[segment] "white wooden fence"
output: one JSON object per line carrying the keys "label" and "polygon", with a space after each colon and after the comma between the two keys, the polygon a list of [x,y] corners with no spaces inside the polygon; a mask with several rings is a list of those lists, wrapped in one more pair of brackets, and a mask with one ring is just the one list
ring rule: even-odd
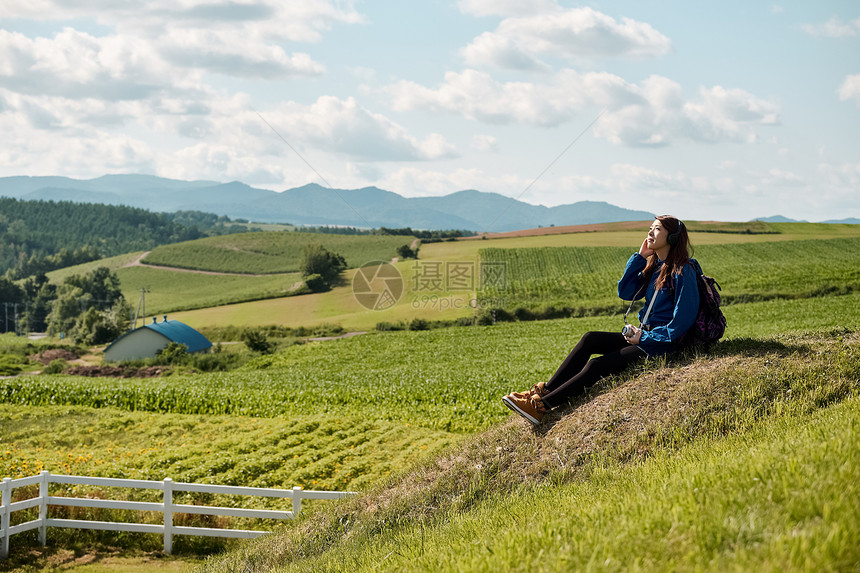
{"label": "white wooden fence", "polygon": [[[46,528],[53,527],[164,534],[164,553],[171,554],[173,535],[189,535],[237,538],[249,538],[264,535],[268,531],[176,526],[172,524],[174,513],[274,519],[291,519],[300,514],[302,499],[332,500],[355,494],[350,492],[304,490],[297,486],[291,490],[172,482],[170,478],[156,481],[58,475],[43,470],[40,475],[17,479],[5,478],[0,485],[2,496],[0,507],[0,558],[8,558],[10,536],[38,528],[40,544],[46,545]],[[190,492],[255,496],[292,499],[292,511],[262,510],[179,504],[173,503],[173,492]],[[49,505],[163,512],[163,524],[145,524],[48,518]],[[163,490],[163,503],[84,498],[57,497],[49,495],[50,483]],[[39,508],[38,519],[12,526],[11,521],[12,513],[30,508]],[[39,496],[12,503],[12,493],[15,489],[39,484]]]}

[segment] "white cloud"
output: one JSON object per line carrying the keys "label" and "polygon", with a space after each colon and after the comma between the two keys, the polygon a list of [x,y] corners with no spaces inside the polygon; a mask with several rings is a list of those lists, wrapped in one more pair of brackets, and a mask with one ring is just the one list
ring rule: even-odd
{"label": "white cloud", "polygon": [[859,201],[856,194],[856,189],[860,184],[860,163],[845,163],[841,164],[819,164],[818,169],[823,174],[830,184],[836,187],[849,188],[854,193],[855,203]]}
{"label": "white cloud", "polygon": [[0,74],[5,88],[25,94],[56,95],[71,99],[92,97],[116,100],[140,99],[149,97],[165,88],[178,91],[193,86],[193,78],[185,78],[176,72],[149,46],[128,38],[111,37],[97,38],[67,27],[52,39],[41,38],[31,39],[21,34],[0,30]]}
{"label": "white cloud", "polygon": [[665,173],[652,168],[628,164],[613,164],[610,170],[612,179],[614,179],[613,186],[627,190],[662,190],[687,191],[691,186],[689,177],[682,172],[670,173]]}
{"label": "white cloud", "polygon": [[854,100],[857,105],[860,106],[860,74],[847,75],[845,79],[838,91],[839,99],[843,101],[850,100]]}
{"label": "white cloud", "polygon": [[472,149],[483,152],[494,152],[498,150],[498,143],[497,138],[487,135],[474,135],[471,140],[471,145]]}
{"label": "white cloud", "polygon": [[354,9],[355,0],[303,0],[299,2],[280,2],[276,0],[258,0],[251,2],[228,2],[216,3],[205,0],[151,0],[144,2],[105,0],[92,0],[88,2],[69,2],[65,0],[7,0],[3,6],[4,17],[43,21],[54,20],[71,20],[96,16],[100,24],[121,30],[125,34],[151,38],[160,37],[165,30],[228,30],[241,31],[237,38],[236,52],[242,51],[244,43],[258,35],[265,38],[301,42],[316,42],[336,23],[358,24],[364,21],[363,16]]}
{"label": "white cloud", "polygon": [[[155,98],[146,101],[110,102],[88,98],[72,100],[54,96],[26,96],[0,89],[0,125],[4,125],[5,145],[10,148],[40,145],[45,149],[53,149],[52,141],[80,140],[82,146],[101,146],[100,141],[117,139],[104,133],[104,128],[122,124],[124,131],[137,133],[140,137],[135,147],[150,166],[153,157],[167,158],[159,153],[174,151],[210,175],[211,171],[200,158],[210,157],[209,166],[222,166],[229,162],[237,163],[236,170],[259,178],[262,171],[257,157],[277,158],[284,155],[287,148],[265,123],[270,123],[291,145],[344,155],[358,161],[421,161],[457,157],[457,150],[440,134],[428,134],[421,140],[387,117],[362,107],[352,98],[344,100],[325,95],[309,106],[289,101],[262,112],[263,120],[252,109],[248,96],[240,94],[228,99],[209,92],[199,101],[177,98]],[[32,150],[30,158],[44,172],[40,151]],[[159,140],[158,151],[141,152],[151,140]],[[52,153],[60,157],[66,156],[61,142]],[[225,176],[234,177],[231,169],[223,168]],[[61,167],[56,173],[67,173]],[[242,151],[225,152],[229,148]]]}
{"label": "white cloud", "polygon": [[302,177],[302,172],[290,172],[268,158],[248,154],[246,150],[230,146],[201,143],[178,150],[159,160],[159,175],[172,178],[190,180],[204,179],[219,180],[240,180],[247,184],[268,184]]}
{"label": "white cloud", "polygon": [[364,20],[350,1],[306,0],[299,2],[281,2],[262,0],[250,3],[228,2],[215,4],[199,0],[157,0],[142,3],[99,0],[88,3],[71,3],[60,0],[35,0],[31,2],[12,1],[4,4],[4,17],[41,21],[82,19],[96,17],[107,32],[96,36],[68,28],[50,38],[30,38],[0,30],[0,75],[6,76],[5,87],[31,93],[47,90],[79,98],[99,89],[105,99],[132,99],[211,73],[235,77],[287,78],[297,76],[316,76],[325,72],[325,67],[303,52],[289,52],[281,45],[287,42],[315,42],[336,23],[356,24]]}
{"label": "white cloud", "polygon": [[[136,138],[92,127],[88,131],[87,137],[64,138],[52,136],[49,131],[45,133],[28,131],[31,120],[20,114],[0,113],[0,129],[4,134],[4,145],[0,146],[0,164],[7,174],[59,174],[75,177],[90,177],[111,172],[153,173],[156,166],[156,155],[148,144]],[[16,135],[20,133],[29,133],[26,137]]]}
{"label": "white cloud", "polygon": [[[278,78],[293,76],[314,76],[323,74],[325,70],[324,66],[312,60],[308,54],[302,53],[287,54],[280,46],[253,39],[243,38],[234,31],[200,30],[172,30],[159,39],[159,51],[166,60],[181,68],[198,69],[235,77],[249,77]],[[241,45],[243,49],[237,49],[237,45]]]}
{"label": "white cloud", "polygon": [[458,0],[457,4],[461,12],[475,16],[525,16],[537,13],[558,11],[560,9],[556,0]]}
{"label": "white cloud", "polygon": [[860,18],[847,22],[843,21],[839,18],[835,16],[830,18],[827,22],[820,24],[805,24],[802,28],[806,33],[815,36],[834,38],[855,36],[860,34]]}
{"label": "white cloud", "polygon": [[409,134],[406,129],[380,114],[374,113],[358,105],[354,98],[343,100],[330,96],[322,96],[309,107],[294,103],[285,104],[276,110],[267,113],[267,120],[280,131],[284,129],[286,138],[293,137],[321,149],[344,154],[359,160],[403,161],[408,160],[427,160],[453,157],[457,155],[456,150],[440,134],[431,134],[421,141]]}
{"label": "white cloud", "polygon": [[720,86],[715,86],[709,89],[700,88],[700,100],[684,103],[683,112],[691,138],[706,141],[716,141],[725,140],[754,142],[756,135],[750,127],[754,125],[775,125],[779,123],[779,109],[775,103],[758,98],[743,90],[737,89],[726,89]]}
{"label": "white cloud", "polygon": [[664,77],[652,76],[637,84],[632,84],[613,74],[592,72],[584,74],[569,69],[556,73],[548,83],[498,82],[485,73],[472,70],[446,73],[444,83],[434,90],[412,82],[401,81],[384,88],[396,110],[424,110],[450,113],[486,123],[521,123],[546,127],[555,126],[581,118],[585,109],[604,108],[606,112],[594,128],[594,134],[615,143],[633,146],[663,146],[681,139],[711,142],[724,140],[735,141],[755,140],[755,126],[777,124],[779,111],[777,105],[741,90],[720,87],[701,88],[698,99],[685,100],[680,85]]}
{"label": "white cloud", "polygon": [[769,186],[790,187],[805,187],[807,183],[805,178],[795,173],[775,168],[768,170],[767,175],[762,178],[762,183]]}
{"label": "white cloud", "polygon": [[512,196],[520,193],[529,182],[516,175],[508,174],[488,173],[480,169],[458,169],[448,173],[436,170],[429,170],[412,167],[403,167],[390,172],[378,179],[377,185],[385,189],[392,190],[405,196],[436,196],[449,194],[458,191],[468,189],[476,189],[480,191],[494,192]]}
{"label": "white cloud", "polygon": [[502,21],[494,32],[484,32],[461,51],[467,65],[479,67],[489,65],[505,68],[528,70],[546,69],[547,64],[539,60],[539,56],[554,56],[569,60],[578,61],[609,57],[651,57],[663,55],[671,49],[671,43],[668,38],[646,23],[623,17],[620,22],[591,8],[577,8],[571,10],[508,18]]}

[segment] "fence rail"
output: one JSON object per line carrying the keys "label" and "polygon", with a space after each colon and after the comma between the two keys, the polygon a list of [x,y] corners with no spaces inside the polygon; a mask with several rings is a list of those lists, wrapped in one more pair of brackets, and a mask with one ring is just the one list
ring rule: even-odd
{"label": "fence rail", "polygon": [[[46,545],[47,527],[87,529],[164,534],[164,553],[172,553],[173,534],[233,538],[249,538],[265,535],[269,531],[179,526],[173,525],[173,515],[177,513],[237,517],[276,519],[293,519],[301,512],[302,499],[331,500],[353,495],[355,492],[303,490],[300,486],[289,489],[260,488],[175,482],[169,478],[159,481],[56,475],[43,471],[39,475],[16,479],[4,478],[0,486],[0,558],[8,558],[11,536],[38,528],[40,544]],[[291,498],[292,511],[233,508],[197,505],[179,504],[173,502],[173,492],[188,492],[252,496],[274,498]],[[48,518],[48,506],[62,506],[162,512],[164,524],[148,524]],[[163,491],[163,503],[120,500],[60,497],[48,494],[51,483],[159,490]],[[38,519],[11,526],[11,515],[16,512],[39,507]],[[39,484],[39,496],[12,503],[13,490]]]}

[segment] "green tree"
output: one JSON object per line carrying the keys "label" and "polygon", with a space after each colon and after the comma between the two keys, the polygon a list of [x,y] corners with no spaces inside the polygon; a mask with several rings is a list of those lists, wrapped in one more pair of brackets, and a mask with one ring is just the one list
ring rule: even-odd
{"label": "green tree", "polygon": [[85,274],[67,277],[62,285],[57,288],[57,296],[47,320],[49,335],[67,334],[77,341],[90,344],[102,344],[116,338],[127,328],[130,309],[119,288],[120,284],[118,277],[106,267],[99,267]]}
{"label": "green tree", "polygon": [[57,296],[57,285],[51,284],[44,272],[24,280],[23,288],[27,302],[23,319],[25,330],[44,333],[48,327],[48,316],[53,302]]}
{"label": "green tree", "polygon": [[91,297],[87,296],[80,288],[64,283],[57,288],[57,296],[52,305],[51,310],[47,318],[48,333],[52,336],[71,334],[79,317],[89,305]]}
{"label": "green tree", "polygon": [[73,275],[65,279],[64,283],[79,288],[95,302],[100,303],[105,306],[111,305],[117,300],[123,298],[120,288],[120,281],[117,275],[111,271],[106,267],[99,267],[83,275]]}
{"label": "green tree", "polygon": [[398,247],[396,252],[397,252],[398,257],[402,259],[417,258],[417,250],[413,250],[409,245],[403,245]]}
{"label": "green tree", "polygon": [[129,317],[131,309],[128,303],[123,299],[115,302],[111,308],[105,311],[101,311],[94,307],[91,307],[76,319],[74,326],[70,334],[75,340],[85,344],[99,345],[111,342],[127,331],[130,322]]}
{"label": "green tree", "polygon": [[[320,244],[313,243],[305,246],[303,252],[303,256],[300,269],[308,287],[313,291],[326,290],[336,283],[341,272],[346,269],[347,265],[343,256],[329,251]],[[317,274],[323,280],[313,280],[311,285],[307,279],[313,277]]]}

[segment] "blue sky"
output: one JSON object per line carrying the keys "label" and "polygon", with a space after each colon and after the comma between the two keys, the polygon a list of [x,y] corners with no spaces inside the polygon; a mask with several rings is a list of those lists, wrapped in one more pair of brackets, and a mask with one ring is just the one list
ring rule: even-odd
{"label": "blue sky", "polygon": [[307,0],[292,3],[273,0],[99,0],[77,4],[64,0],[5,0],[0,17],[0,176],[49,174],[91,179],[107,173],[143,173],[188,180],[238,181],[277,191],[313,182],[344,189],[375,185],[408,196],[444,195],[463,189],[490,191],[548,206],[591,200],[692,219],[744,220],[777,214],[812,221],[860,216],[860,4],[853,2],[703,3],[643,1],[575,3],[552,0],[442,0],[427,2]]}

